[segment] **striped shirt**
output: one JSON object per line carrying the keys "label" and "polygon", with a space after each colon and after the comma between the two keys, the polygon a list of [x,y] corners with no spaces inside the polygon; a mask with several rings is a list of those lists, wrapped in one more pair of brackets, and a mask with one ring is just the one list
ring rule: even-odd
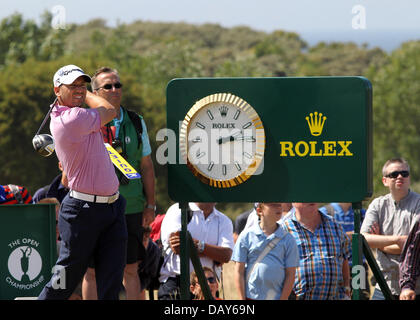
{"label": "striped shirt", "polygon": [[341,226],[334,222],[330,216],[318,211],[321,216],[321,222],[314,232],[309,230],[299,223],[294,213],[282,222],[283,227],[292,234],[296,241],[299,249],[300,259],[299,266],[296,271],[295,281],[293,290],[298,300],[330,300],[343,299],[345,295],[343,276],[343,267],[344,259],[349,260],[350,254],[350,242],[343,230]]}
{"label": "striped shirt", "polygon": [[417,215],[414,225],[410,232],[405,245],[403,251],[401,255],[400,273],[400,277],[399,282],[401,289],[410,289],[415,291],[416,287],[416,282],[419,277],[420,273],[420,215]]}
{"label": "striped shirt", "polygon": [[[10,185],[1,185],[0,188],[0,204],[3,205],[19,204],[20,203],[9,186]],[[32,198],[30,194],[26,188],[21,186],[17,186],[22,199],[22,203],[27,204],[33,203],[32,202]]]}

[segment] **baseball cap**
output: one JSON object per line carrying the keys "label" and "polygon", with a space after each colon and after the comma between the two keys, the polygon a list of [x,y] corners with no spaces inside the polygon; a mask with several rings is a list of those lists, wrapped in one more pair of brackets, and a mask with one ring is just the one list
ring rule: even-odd
{"label": "baseball cap", "polygon": [[54,87],[58,87],[63,84],[68,84],[66,85],[73,83],[78,77],[83,76],[86,82],[91,82],[91,77],[84,73],[84,72],[81,68],[75,65],[67,65],[62,67],[54,74],[54,75],[53,79]]}

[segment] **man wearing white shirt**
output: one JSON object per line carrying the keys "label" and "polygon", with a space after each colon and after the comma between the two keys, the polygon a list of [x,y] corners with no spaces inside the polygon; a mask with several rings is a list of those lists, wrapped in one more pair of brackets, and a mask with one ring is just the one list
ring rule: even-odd
{"label": "man wearing white shirt", "polygon": [[[197,248],[202,266],[206,266],[213,269],[220,264],[229,262],[231,257],[234,244],[233,237],[233,226],[231,220],[225,215],[215,208],[215,203],[189,203],[189,208],[192,212],[192,217],[187,227]],[[165,300],[180,299],[180,255],[179,257],[180,248],[181,211],[177,202],[169,208],[162,223],[161,230],[161,236],[163,248],[165,255],[164,262],[160,271],[160,285],[158,295],[159,300]],[[189,270],[193,270],[192,263]]]}

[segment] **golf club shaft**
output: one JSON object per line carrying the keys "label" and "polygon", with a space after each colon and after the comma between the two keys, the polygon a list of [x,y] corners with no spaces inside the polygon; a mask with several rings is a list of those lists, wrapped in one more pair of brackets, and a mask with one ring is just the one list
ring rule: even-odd
{"label": "golf club shaft", "polygon": [[38,135],[41,130],[45,124],[50,113],[52,109],[56,103],[58,98],[56,97],[53,103],[50,107],[50,108],[45,117],[41,125],[35,135]]}

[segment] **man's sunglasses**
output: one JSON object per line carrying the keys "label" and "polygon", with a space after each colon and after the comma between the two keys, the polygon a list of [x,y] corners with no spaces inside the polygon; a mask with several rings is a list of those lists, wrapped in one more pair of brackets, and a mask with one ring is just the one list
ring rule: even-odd
{"label": "man's sunglasses", "polygon": [[405,178],[409,176],[409,171],[403,170],[405,171],[394,171],[390,173],[387,175],[386,176],[387,178],[391,178],[395,179],[396,178],[401,174],[401,176]]}
{"label": "man's sunglasses", "polygon": [[95,90],[104,89],[109,90],[113,88],[118,89],[122,88],[123,85],[119,82],[112,84],[110,83],[98,88]]}

